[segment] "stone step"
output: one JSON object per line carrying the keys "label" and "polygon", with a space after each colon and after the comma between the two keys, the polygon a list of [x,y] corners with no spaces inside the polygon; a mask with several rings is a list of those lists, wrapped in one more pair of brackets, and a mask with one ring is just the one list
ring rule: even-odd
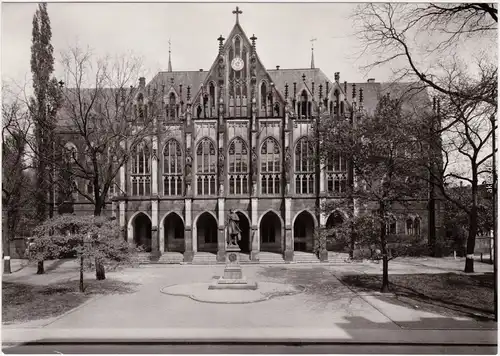
{"label": "stone step", "polygon": [[164,264],[179,264],[183,262],[184,261],[184,257],[182,253],[178,252],[164,252],[159,259],[157,263]]}

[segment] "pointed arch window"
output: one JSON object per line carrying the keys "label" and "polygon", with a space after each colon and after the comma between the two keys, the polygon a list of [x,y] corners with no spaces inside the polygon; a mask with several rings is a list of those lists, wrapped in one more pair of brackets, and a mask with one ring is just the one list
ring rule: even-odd
{"label": "pointed arch window", "polygon": [[168,97],[167,112],[167,121],[174,121],[177,117],[176,97],[174,93],[172,93],[174,92],[170,93]]}
{"label": "pointed arch window", "polygon": [[147,115],[147,108],[145,104],[144,103],[144,97],[142,93],[139,93],[137,97],[136,112],[136,119],[139,121],[143,121],[146,119]]}
{"label": "pointed arch window", "polygon": [[182,167],[182,155],[180,145],[178,141],[174,139],[170,139],[165,145],[163,151],[163,185],[164,195],[171,196],[175,196],[182,195],[183,180]]}
{"label": "pointed arch window", "polygon": [[260,178],[261,176],[261,190],[262,194],[280,194],[281,176],[281,164],[280,147],[277,141],[273,138],[269,137],[263,143],[261,147],[260,157],[261,167]]}
{"label": "pointed arch window", "polygon": [[249,190],[249,181],[248,176],[249,172],[248,155],[248,148],[246,143],[241,138],[237,137],[230,142],[228,156],[229,167],[228,165],[229,185],[229,194],[248,194]]}
{"label": "pointed arch window", "polygon": [[386,229],[386,234],[389,235],[393,235],[397,233],[397,227],[396,223],[397,221],[394,215],[390,214],[390,215],[386,217],[385,227]]}
{"label": "pointed arch window", "polygon": [[260,100],[261,108],[264,109],[266,108],[267,102],[267,94],[268,96],[266,82],[262,82],[260,90]]}
{"label": "pointed arch window", "polygon": [[216,95],[215,86],[213,82],[210,82],[209,87],[209,111],[210,117],[215,117],[217,116],[217,112],[216,108],[217,106],[216,99]]}
{"label": "pointed arch window", "polygon": [[305,119],[310,117],[311,115],[311,108],[308,95],[306,91],[307,90],[303,90],[300,97],[299,106],[299,110],[298,110],[301,117],[301,118]]}
{"label": "pointed arch window", "polygon": [[202,195],[216,195],[216,177],[216,166],[217,160],[214,142],[207,138],[203,138],[199,143],[196,150],[196,170],[197,194]]}
{"label": "pointed arch window", "polygon": [[313,143],[305,137],[299,139],[296,145],[295,150],[295,190],[296,194],[313,194],[315,190],[315,169],[314,150]]}
{"label": "pointed arch window", "polygon": [[131,154],[132,158],[131,165],[131,177],[132,195],[135,196],[151,195],[151,157],[149,148],[145,142],[141,142],[135,146],[132,150]]}
{"label": "pointed arch window", "polygon": [[325,170],[326,174],[326,183],[327,191],[334,194],[341,194],[347,192],[347,165],[344,156],[339,153],[335,153],[326,160]]}

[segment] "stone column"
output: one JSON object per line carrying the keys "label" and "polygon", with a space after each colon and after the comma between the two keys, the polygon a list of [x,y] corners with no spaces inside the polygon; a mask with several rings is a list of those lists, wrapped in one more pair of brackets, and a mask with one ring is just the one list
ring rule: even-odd
{"label": "stone column", "polygon": [[154,199],[151,203],[152,208],[151,215],[152,220],[152,224],[151,239],[152,237],[151,253],[152,257],[156,258],[160,256],[161,255],[159,250],[158,217],[158,200]]}
{"label": "stone column", "polygon": [[258,222],[258,199],[255,197],[251,197],[251,229],[250,233],[251,241],[251,254],[250,256],[252,261],[259,261],[260,243],[260,236]]}
{"label": "stone column", "polygon": [[131,243],[134,241],[130,241],[131,237],[132,236],[128,236],[127,231],[126,221],[125,206],[125,201],[120,201],[119,204],[119,223],[123,239],[129,241],[127,242]]}
{"label": "stone column", "polygon": [[152,221],[152,229],[151,233],[152,243],[152,251],[151,255],[155,258],[161,255],[159,247],[158,215],[158,158],[157,154],[158,150],[158,144],[157,137],[153,135],[152,140],[152,152],[153,150],[152,159],[152,186],[151,193],[152,199],[151,203],[152,209],[151,215]]}
{"label": "stone column", "polygon": [[185,247],[184,258],[184,262],[192,262],[194,255],[193,241],[197,236],[193,236],[192,223],[192,200],[188,197],[185,201],[185,232],[184,237]]}
{"label": "stone column", "polygon": [[294,242],[292,234],[291,217],[291,198],[287,197],[285,200],[285,229],[284,227],[285,234],[284,239],[285,237],[285,244],[284,259],[289,262],[293,261],[294,255]]}
{"label": "stone column", "polygon": [[225,228],[225,198],[218,198],[218,236],[217,243],[218,247],[217,254],[217,262],[224,262],[225,260],[226,243]]}

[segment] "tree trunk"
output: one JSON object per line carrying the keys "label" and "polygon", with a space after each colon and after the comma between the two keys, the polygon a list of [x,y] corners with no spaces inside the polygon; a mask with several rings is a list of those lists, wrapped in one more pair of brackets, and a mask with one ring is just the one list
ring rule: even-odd
{"label": "tree trunk", "polygon": [[38,261],[37,270],[37,274],[44,274],[44,261]]}
{"label": "tree trunk", "polygon": [[[103,264],[100,260],[96,258],[95,260],[96,270],[96,280],[105,280],[105,269]],[[102,211],[102,205],[100,200],[100,196],[95,199],[96,202],[94,210],[94,216],[100,216]]]}
{"label": "tree trunk", "polygon": [[466,249],[466,256],[465,267],[464,272],[469,273],[474,273],[474,258],[475,242],[477,231],[477,209],[474,205],[471,210],[469,225],[467,242]]}
{"label": "tree trunk", "polygon": [[[469,225],[467,241],[466,248],[466,258],[464,272],[467,273],[474,273],[474,259],[475,241],[477,233],[478,225],[477,200],[477,179],[473,179],[471,190],[472,194],[472,204],[469,216]],[[477,177],[476,173],[473,169],[473,177]]]}
{"label": "tree trunk", "polygon": [[388,256],[386,236],[386,229],[384,217],[385,217],[385,210],[382,202],[379,209],[380,225],[380,239],[381,249],[383,260],[383,271],[382,280],[381,293],[385,293],[389,292],[388,265],[388,261],[389,263]]}
{"label": "tree trunk", "polygon": [[84,281],[83,283],[84,276],[83,272],[84,268],[84,260],[83,253],[82,256],[80,258],[80,276],[79,287],[79,291],[83,293],[84,291]]}
{"label": "tree trunk", "polygon": [[6,232],[2,235],[3,253],[3,274],[9,274],[11,273],[10,252],[10,232],[8,231],[4,231]]}

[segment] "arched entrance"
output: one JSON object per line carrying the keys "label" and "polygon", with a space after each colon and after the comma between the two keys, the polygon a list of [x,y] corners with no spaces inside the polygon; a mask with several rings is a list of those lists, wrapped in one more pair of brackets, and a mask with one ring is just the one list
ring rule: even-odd
{"label": "arched entrance", "polygon": [[[347,251],[347,246],[344,245],[344,242],[340,242],[335,239],[335,233],[336,232],[332,231],[327,238],[326,247],[328,251],[342,252]],[[342,214],[338,211],[334,211],[328,218],[326,224],[326,228],[329,229],[337,228],[344,223],[344,218]]]}
{"label": "arched entrance", "polygon": [[152,236],[151,232],[152,226],[151,221],[147,215],[143,213],[139,213],[134,217],[133,222],[133,230],[134,238],[133,240],[137,247],[141,247],[147,252],[151,252],[151,246]]}
{"label": "arched entrance", "polygon": [[175,213],[170,213],[164,220],[164,224],[163,228],[164,236],[165,251],[174,252],[179,252],[183,253],[185,249],[184,236],[184,230],[185,232],[184,224],[181,218]]}
{"label": "arched entrance", "polygon": [[312,252],[314,244],[314,226],[315,228],[314,220],[311,214],[307,211],[303,211],[295,218],[293,230],[294,246],[294,251]]}
{"label": "arched entrance", "polygon": [[197,233],[197,251],[202,252],[217,252],[217,239],[218,231],[217,222],[213,215],[207,212],[205,212],[199,216],[196,223]]}
{"label": "arched entrance", "polygon": [[281,252],[282,248],[281,243],[282,238],[281,233],[282,228],[280,219],[275,212],[269,211],[262,217],[259,228],[260,241],[261,245],[260,251],[277,252]]}
{"label": "arched entrance", "polygon": [[250,224],[247,218],[244,214],[240,212],[236,212],[239,218],[239,226],[241,230],[241,239],[238,243],[242,253],[250,253],[251,248],[250,235]]}

